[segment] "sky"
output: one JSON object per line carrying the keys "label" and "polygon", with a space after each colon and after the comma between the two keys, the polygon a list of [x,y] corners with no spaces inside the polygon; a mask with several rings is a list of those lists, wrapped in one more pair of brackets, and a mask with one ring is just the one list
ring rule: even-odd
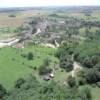
{"label": "sky", "polygon": [[30,7],[34,6],[32,7],[46,6],[85,6],[90,5],[88,6],[92,5],[90,6],[95,5],[93,6],[98,5],[100,6],[100,0],[0,0],[0,8],[3,7],[28,7],[32,6]]}

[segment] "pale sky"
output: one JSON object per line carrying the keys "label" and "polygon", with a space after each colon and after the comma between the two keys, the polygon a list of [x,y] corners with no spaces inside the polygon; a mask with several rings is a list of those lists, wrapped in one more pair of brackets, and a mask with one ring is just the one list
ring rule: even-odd
{"label": "pale sky", "polygon": [[82,6],[89,5],[99,5],[100,7],[100,0],[0,0],[0,7],[26,7],[31,6],[35,7],[42,6],[71,6],[69,5],[74,6],[72,5],[77,6],[80,5],[78,6],[84,5]]}

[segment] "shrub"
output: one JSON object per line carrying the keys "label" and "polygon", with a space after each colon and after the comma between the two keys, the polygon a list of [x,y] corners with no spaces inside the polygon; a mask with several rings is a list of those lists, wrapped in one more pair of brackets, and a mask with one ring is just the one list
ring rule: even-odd
{"label": "shrub", "polygon": [[65,71],[66,70],[68,72],[69,72],[73,70],[73,62],[68,62],[66,65]]}
{"label": "shrub", "polygon": [[41,65],[39,68],[39,73],[40,75],[44,75],[52,72],[52,69],[47,67],[48,66]]}
{"label": "shrub", "polygon": [[7,93],[6,89],[0,84],[0,98],[3,98]]}
{"label": "shrub", "polygon": [[82,77],[78,78],[77,82],[78,80],[78,85],[82,85],[86,84],[86,79],[83,77]]}
{"label": "shrub", "polygon": [[76,88],[70,88],[66,86],[64,86],[52,80],[53,81],[48,82],[44,83],[46,82],[40,82],[40,81],[35,78],[37,77],[31,76],[32,77],[28,77],[28,80],[27,78],[25,84],[22,84],[24,85],[20,87],[22,88],[16,89],[16,88],[12,90],[11,89],[10,96],[9,94],[6,98],[5,96],[5,100],[86,100],[84,99],[80,99],[78,95],[78,89]]}
{"label": "shrub", "polygon": [[86,84],[85,72],[83,70],[79,70],[78,72],[77,70],[76,76],[77,74],[77,79],[78,85],[82,85]]}
{"label": "shrub", "polygon": [[29,52],[27,56],[28,61],[29,60],[33,60],[33,53],[31,52]]}
{"label": "shrub", "polygon": [[25,58],[28,56],[25,54],[21,54],[22,57]]}
{"label": "shrub", "polygon": [[63,68],[68,72],[73,70],[73,57],[72,56],[74,52],[76,47],[75,48],[76,45],[72,43],[68,43],[66,42],[62,44],[60,48],[58,48],[58,50],[55,55],[57,57],[60,59],[60,67]]}
{"label": "shrub", "polygon": [[83,61],[84,66],[89,67],[87,68],[92,68],[93,66],[92,62],[90,58],[91,57],[86,57]]}
{"label": "shrub", "polygon": [[86,71],[86,75],[85,76],[87,83],[92,84],[100,81],[100,72],[96,71],[98,70],[92,69],[90,69]]}
{"label": "shrub", "polygon": [[50,60],[51,59],[48,58],[44,59],[43,64],[45,66],[49,66],[50,64]]}
{"label": "shrub", "polygon": [[32,69],[37,70],[37,67],[36,66]]}
{"label": "shrub", "polygon": [[23,78],[21,78],[17,80],[15,84],[15,88],[20,88],[23,83],[24,85],[25,81]]}
{"label": "shrub", "polygon": [[[60,60],[60,67],[63,68],[68,72],[72,71],[73,69],[73,60],[72,62],[68,56],[64,56],[66,57],[61,57]],[[67,59],[67,57],[68,57],[68,58]]]}
{"label": "shrub", "polygon": [[74,77],[70,76],[67,78],[67,82],[70,87],[72,87],[76,86],[76,81]]}

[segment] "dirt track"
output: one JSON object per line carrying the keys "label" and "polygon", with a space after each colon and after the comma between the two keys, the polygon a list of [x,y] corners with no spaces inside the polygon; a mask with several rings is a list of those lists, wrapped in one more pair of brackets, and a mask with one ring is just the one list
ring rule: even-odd
{"label": "dirt track", "polygon": [[72,72],[71,70],[71,74],[74,78],[75,77],[75,73],[78,69],[82,69],[82,67],[78,62],[74,62],[73,65],[74,67]]}

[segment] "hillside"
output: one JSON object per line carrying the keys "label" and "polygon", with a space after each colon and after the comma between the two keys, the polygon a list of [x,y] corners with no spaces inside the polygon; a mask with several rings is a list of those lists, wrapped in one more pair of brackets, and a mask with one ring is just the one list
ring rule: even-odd
{"label": "hillside", "polygon": [[90,7],[85,7],[87,8],[82,7],[76,8],[78,7],[70,7],[72,8],[67,7],[41,8],[19,8],[4,10],[1,9],[0,18],[0,76],[0,99],[3,100],[61,100],[99,100],[100,84],[100,26],[100,7]]}

